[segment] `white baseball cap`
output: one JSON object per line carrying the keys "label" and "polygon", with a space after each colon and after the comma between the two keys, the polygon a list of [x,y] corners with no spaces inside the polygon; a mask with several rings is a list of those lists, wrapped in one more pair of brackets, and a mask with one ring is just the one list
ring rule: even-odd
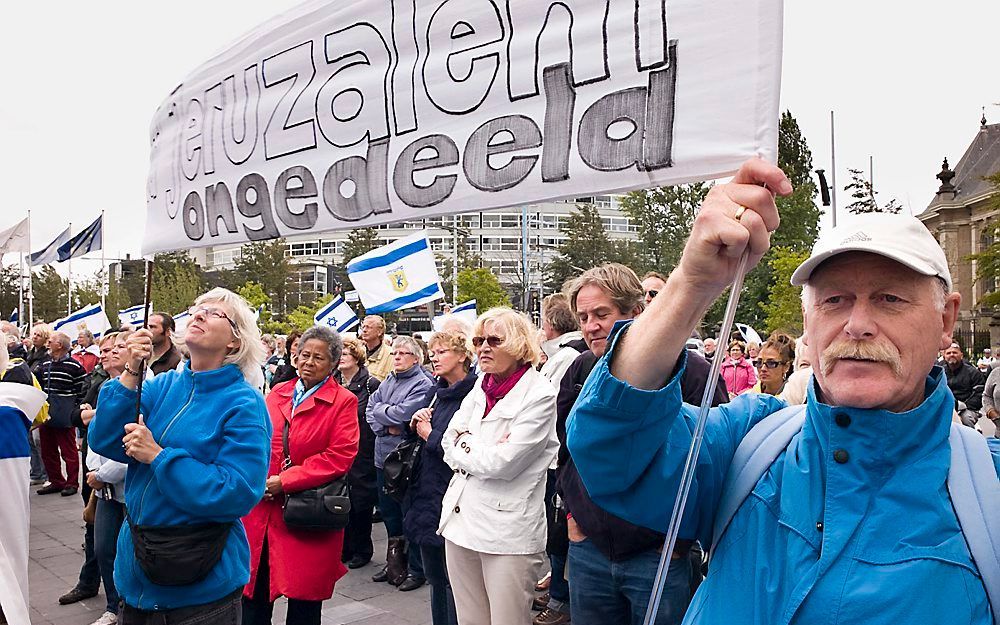
{"label": "white baseball cap", "polygon": [[809,258],[796,269],[791,278],[792,285],[801,286],[807,283],[812,272],[826,260],[844,252],[864,252],[877,254],[896,261],[923,275],[940,277],[946,283],[948,291],[952,290],[952,280],[945,254],[938,243],[921,221],[912,216],[878,213],[857,216],[847,224],[835,228],[826,233],[817,241]]}

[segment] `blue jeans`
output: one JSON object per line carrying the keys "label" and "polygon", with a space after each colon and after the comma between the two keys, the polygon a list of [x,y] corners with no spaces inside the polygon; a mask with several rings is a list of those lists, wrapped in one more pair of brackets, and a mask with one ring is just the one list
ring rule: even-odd
{"label": "blue jeans", "polygon": [[570,605],[571,605],[570,589],[569,584],[565,577],[567,557],[561,554],[554,554],[549,554],[549,558],[551,567],[551,574],[549,591],[550,599],[547,607],[558,612],[569,614],[571,613]]}
{"label": "blue jeans", "polygon": [[382,469],[376,467],[376,473],[378,492],[378,503],[387,535],[391,538],[403,536],[404,532],[403,527],[403,513],[400,503],[395,500],[384,493],[384,473]]}
{"label": "blue jeans", "polygon": [[124,504],[113,500],[98,499],[94,527],[94,533],[95,553],[105,592],[107,605],[106,610],[113,613],[118,611],[119,596],[114,583],[114,565],[117,549],[117,539],[124,520]]}
{"label": "blue jeans", "polygon": [[414,552],[419,550],[423,565],[423,571],[431,587],[431,613],[433,625],[458,625],[453,593],[447,571],[444,546],[439,547],[423,545],[419,546],[414,545]]}
{"label": "blue jeans", "polygon": [[[650,550],[625,561],[613,562],[604,556],[589,539],[581,542],[571,542],[568,555],[569,579],[573,625],[602,625],[609,623],[642,625],[653,585],[660,555],[656,550]],[[655,623],[659,625],[679,625],[690,602],[691,563],[689,557],[671,560],[663,595]]]}

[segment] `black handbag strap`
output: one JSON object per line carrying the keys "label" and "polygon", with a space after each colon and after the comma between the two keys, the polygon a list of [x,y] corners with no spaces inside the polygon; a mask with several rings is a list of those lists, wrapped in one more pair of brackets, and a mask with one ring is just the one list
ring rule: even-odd
{"label": "black handbag strap", "polygon": [[283,449],[283,460],[281,464],[281,469],[282,471],[292,466],[289,448],[289,439],[290,421],[286,419],[284,423],[282,439]]}

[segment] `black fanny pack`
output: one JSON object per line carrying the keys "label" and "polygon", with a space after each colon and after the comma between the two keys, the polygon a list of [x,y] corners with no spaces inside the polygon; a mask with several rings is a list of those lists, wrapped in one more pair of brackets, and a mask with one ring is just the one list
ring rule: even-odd
{"label": "black fanny pack", "polygon": [[196,583],[205,578],[220,560],[226,544],[232,523],[212,523],[170,526],[148,526],[136,525],[127,514],[135,558],[145,575],[155,584],[167,586],[181,586]]}

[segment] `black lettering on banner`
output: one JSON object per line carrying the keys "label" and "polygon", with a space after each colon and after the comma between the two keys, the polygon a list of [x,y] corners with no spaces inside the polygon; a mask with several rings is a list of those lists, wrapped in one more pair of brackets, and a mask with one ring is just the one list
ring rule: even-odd
{"label": "black lettering on banner", "polygon": [[318,215],[318,204],[314,202],[307,202],[303,204],[301,211],[293,212],[288,205],[288,199],[307,199],[317,197],[317,188],[315,179],[311,171],[303,166],[294,166],[287,169],[280,174],[274,186],[274,211],[279,220],[287,227],[296,230],[307,230],[315,225]]}
{"label": "black lettering on banner", "polygon": [[180,85],[171,94],[171,98],[157,110],[151,130],[150,159],[151,163],[165,163],[164,167],[151,167],[147,183],[148,202],[151,206],[159,202],[170,220],[175,219],[182,206],[182,199],[179,194],[181,186],[180,157],[180,134],[174,127],[177,122],[178,103],[173,97],[180,88]]}
{"label": "black lettering on banner", "polygon": [[571,73],[569,64],[565,63],[545,68],[543,76],[546,103],[544,125],[544,140],[541,171],[543,182],[555,182],[569,179],[569,160],[572,141],[573,118],[576,94],[570,80]]}
{"label": "black lettering on banner", "polygon": [[223,82],[223,146],[227,159],[234,165],[243,164],[253,153],[257,144],[259,107],[261,98],[260,71],[256,63],[243,70],[242,89],[237,88],[235,75],[228,76]]}
{"label": "black lettering on banner", "polygon": [[389,136],[387,94],[389,86],[390,56],[388,46],[379,31],[370,24],[362,23],[325,35],[325,57],[327,63],[337,65],[329,79],[320,87],[316,99],[316,118],[323,136],[334,146],[343,147],[354,145],[365,139],[376,140]]}
{"label": "black lettering on banner", "polygon": [[221,141],[222,131],[222,118],[221,114],[223,107],[222,83],[217,83],[205,91],[204,98],[205,102],[204,109],[203,138],[203,173],[207,175],[215,173],[215,145]]}
{"label": "black lettering on banner", "polygon": [[634,18],[635,51],[636,67],[639,72],[656,69],[668,63],[668,48],[667,13],[666,0],[635,0]]}
{"label": "black lettering on banner", "polygon": [[[476,188],[483,191],[497,192],[517,185],[529,175],[539,157],[535,155],[514,156],[506,165],[496,168],[491,165],[490,156],[538,147],[542,144],[542,135],[534,121],[523,115],[510,115],[487,121],[474,131],[467,142],[463,158],[463,168],[468,181]],[[510,139],[498,141],[493,139],[506,134]]]}
{"label": "black lettering on banner", "polygon": [[[541,40],[552,20],[553,12],[557,8],[564,11],[569,25],[566,37],[573,76],[573,86],[580,86],[609,79],[607,23],[611,0],[549,0],[519,3],[513,12],[511,2],[507,2],[507,14],[511,27],[511,35],[508,42],[508,91],[511,101],[533,97],[539,94],[538,79],[541,62],[540,53]],[[602,48],[599,54],[594,48],[597,41],[602,41]],[[602,1],[603,13],[592,6]],[[556,36],[559,32],[549,32],[549,36]],[[591,18],[586,21],[580,16]]]}
{"label": "black lettering on banner", "polygon": [[[272,113],[264,130],[264,140],[265,158],[269,160],[302,151],[315,148],[317,144],[315,122],[308,108],[299,105],[307,88],[311,85],[316,73],[313,55],[313,42],[310,40],[267,58],[262,62],[263,84],[267,89],[287,82],[285,91],[280,98]],[[308,77],[300,75],[301,70],[309,71]]]}
{"label": "black lettering on banner", "polygon": [[[459,161],[459,151],[453,140],[445,135],[436,134],[419,138],[406,147],[398,157],[393,174],[393,185],[396,193],[404,203],[412,207],[426,207],[435,205],[445,200],[451,195],[457,180],[457,174],[436,175],[431,183],[426,186],[417,185],[413,177],[415,172],[456,165]],[[427,158],[417,158],[418,154],[425,149],[433,151],[435,156]]]}
{"label": "black lettering on banner", "polygon": [[[634,87],[613,92],[602,97],[589,107],[580,120],[578,132],[579,152],[582,159],[590,168],[602,171],[617,171],[641,164],[646,109],[647,87]],[[628,129],[623,136],[614,139],[609,133],[613,127]]]}
{"label": "black lettering on banner", "polygon": [[672,166],[672,147],[675,110],[677,67],[677,40],[671,40],[669,44],[669,62],[666,68],[649,73],[649,95],[646,116],[646,133],[643,146],[643,169],[650,171]]}
{"label": "black lettering on banner", "polygon": [[196,191],[191,191],[185,198],[181,212],[184,229],[186,236],[191,240],[200,240],[204,235],[204,210],[201,199]]}
{"label": "black lettering on banner", "polygon": [[486,98],[496,78],[500,64],[500,54],[496,49],[505,37],[504,25],[498,8],[492,0],[444,0],[430,18],[427,29],[427,55],[423,69],[424,89],[432,103],[441,111],[451,114],[464,114],[476,109]]}
{"label": "black lettering on banner", "polygon": [[209,185],[205,187],[205,209],[207,226],[211,236],[215,237],[219,235],[218,220],[222,220],[228,233],[234,233],[238,232],[231,195],[227,185],[222,181],[213,186]]}
{"label": "black lettering on banner", "polygon": [[200,100],[193,98],[187,103],[182,131],[183,158],[181,160],[181,170],[187,180],[193,181],[198,174],[202,154],[203,110]]}
{"label": "black lettering on banner", "polygon": [[[336,218],[346,221],[357,221],[374,214],[391,212],[387,188],[388,138],[376,142],[370,143],[366,157],[353,156],[337,161],[328,170],[323,181],[323,198],[328,212]],[[353,192],[345,195],[342,190],[344,183],[349,181],[353,184]]]}
{"label": "black lettering on banner", "polygon": [[[396,136],[417,130],[417,115],[414,95],[416,91],[415,77],[419,61],[415,15],[415,0],[390,0],[392,15],[392,44],[393,48],[392,61],[392,99],[394,127]],[[413,60],[405,67],[400,63],[401,59]]]}
{"label": "black lettering on banner", "polygon": [[[248,218],[261,217],[261,228],[253,228],[244,224],[244,232],[251,241],[257,241],[278,238],[280,235],[275,224],[271,209],[270,195],[266,181],[260,174],[250,173],[243,177],[239,182],[236,193],[236,207],[241,214]],[[251,191],[254,197],[250,198]]]}

